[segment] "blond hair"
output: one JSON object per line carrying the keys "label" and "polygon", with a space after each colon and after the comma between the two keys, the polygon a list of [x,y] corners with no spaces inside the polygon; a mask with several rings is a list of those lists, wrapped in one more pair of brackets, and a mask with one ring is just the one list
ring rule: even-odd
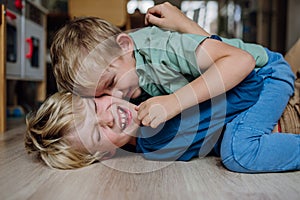
{"label": "blond hair", "polygon": [[[93,155],[87,152],[80,151],[75,149],[66,138],[67,135],[75,131],[74,125],[74,121],[76,117],[76,123],[80,123],[84,118],[84,105],[79,96],[75,96],[68,92],[57,92],[57,93],[49,97],[41,106],[37,111],[29,114],[26,119],[27,129],[25,137],[25,147],[28,153],[36,153],[37,157],[51,167],[61,169],[72,169],[87,166],[101,159],[102,155],[98,152]],[[75,105],[78,111],[74,115],[73,104]]]}
{"label": "blond hair", "polygon": [[[117,35],[121,33],[121,30],[115,26],[104,20],[96,17],[83,17],[72,20],[58,31],[53,40],[50,50],[51,59],[57,83],[59,90],[63,89],[70,92],[82,95],[79,91],[94,90],[100,78],[91,80],[90,74],[93,74],[102,69],[104,69],[111,60],[113,56],[118,56],[122,50],[117,43],[116,40]],[[93,61],[83,63],[87,56],[91,54],[91,52],[95,52],[89,58]]]}

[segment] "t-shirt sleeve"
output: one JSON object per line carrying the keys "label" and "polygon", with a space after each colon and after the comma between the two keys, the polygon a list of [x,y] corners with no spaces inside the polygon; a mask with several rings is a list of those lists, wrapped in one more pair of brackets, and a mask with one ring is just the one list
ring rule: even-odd
{"label": "t-shirt sleeve", "polygon": [[163,30],[156,27],[151,27],[149,28],[143,29],[131,35],[135,43],[136,50],[135,48],[136,67],[140,86],[148,93],[153,96],[172,93],[190,82],[201,75],[201,73],[198,66],[195,52],[197,48],[207,37],[198,35],[188,34],[181,34],[181,33]]}

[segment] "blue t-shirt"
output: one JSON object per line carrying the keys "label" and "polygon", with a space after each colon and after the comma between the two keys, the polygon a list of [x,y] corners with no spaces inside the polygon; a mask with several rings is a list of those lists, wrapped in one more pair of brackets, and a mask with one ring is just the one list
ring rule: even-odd
{"label": "blue t-shirt", "polygon": [[237,115],[251,106],[256,103],[257,100],[262,89],[263,83],[262,77],[258,76],[254,71],[246,77],[246,79],[237,86],[226,93],[186,110],[180,114],[155,129],[148,127],[142,127],[141,132],[137,139],[136,151],[142,154],[146,159],[157,160],[178,160],[187,161],[194,157],[203,156],[207,155],[214,148],[217,154],[219,151],[218,147],[222,136],[222,131],[225,124],[231,120]]}

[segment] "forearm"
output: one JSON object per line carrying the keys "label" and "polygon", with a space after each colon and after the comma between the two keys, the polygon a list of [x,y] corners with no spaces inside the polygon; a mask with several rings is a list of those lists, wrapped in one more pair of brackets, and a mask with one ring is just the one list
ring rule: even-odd
{"label": "forearm", "polygon": [[[227,56],[218,60],[211,66],[199,77],[190,83],[173,93],[174,94],[153,97],[144,102],[137,108],[138,112],[138,118],[143,125],[155,128],[161,123],[172,118],[184,110],[228,91],[242,81],[250,72],[254,67],[254,61],[251,56],[247,57],[250,59],[241,58],[233,56]],[[236,67],[235,63],[232,62],[232,59],[240,59],[239,63],[243,66]]]}
{"label": "forearm", "polygon": [[[244,58],[239,57],[238,54],[234,56],[232,55],[218,60],[213,64],[199,77],[193,81],[189,84],[178,90],[174,94],[176,97],[179,104],[181,110],[177,111],[180,112],[192,106],[203,102],[226,92],[231,89],[237,85],[254,69],[255,65],[255,61],[251,56],[246,54]],[[237,64],[236,60],[239,60],[238,67]]]}
{"label": "forearm", "polygon": [[178,26],[178,29],[181,31],[179,32],[185,33],[196,34],[199,35],[208,36],[212,35],[210,34],[204,30],[201,26],[194,21],[190,20],[187,20],[185,24],[180,26]]}

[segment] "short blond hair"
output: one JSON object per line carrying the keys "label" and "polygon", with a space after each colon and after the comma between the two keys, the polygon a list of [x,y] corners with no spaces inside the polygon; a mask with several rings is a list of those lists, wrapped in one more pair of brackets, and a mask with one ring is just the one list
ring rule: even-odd
{"label": "short blond hair", "polygon": [[[42,160],[44,162],[49,166],[53,168],[64,169],[72,169],[87,166],[95,162],[99,161],[102,157],[99,152],[93,155],[87,152],[80,151],[71,146],[71,144],[67,139],[68,134],[70,134],[75,131],[75,127],[74,122],[79,123],[84,119],[85,112],[83,112],[85,108],[81,98],[68,92],[58,92],[46,99],[46,100],[37,111],[29,114],[26,119],[27,128],[25,136],[25,147],[28,153],[36,153],[38,159]],[[76,115],[73,109],[74,104],[77,108]]]}
{"label": "short blond hair", "polygon": [[[64,90],[81,95],[80,91],[89,90],[94,90],[99,80],[92,80],[87,73],[87,69],[91,75],[98,71],[105,68],[113,55],[117,56],[121,53],[121,49],[117,43],[115,38],[122,32],[119,28],[102,19],[95,17],[83,17],[72,20],[60,29],[55,35],[50,49],[50,53],[54,72],[59,90]],[[84,61],[89,54],[94,51],[94,55],[90,56],[93,61],[83,64]],[[99,69],[92,68],[96,66]]]}

